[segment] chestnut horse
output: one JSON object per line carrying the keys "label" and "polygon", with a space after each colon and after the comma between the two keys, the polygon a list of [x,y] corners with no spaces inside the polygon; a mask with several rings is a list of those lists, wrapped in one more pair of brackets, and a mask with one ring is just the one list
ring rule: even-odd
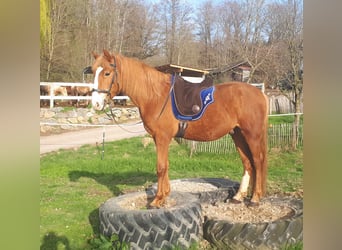
{"label": "chestnut horse", "polygon": [[[180,121],[176,119],[173,113],[170,99],[171,75],[159,71],[138,60],[125,57],[119,54],[112,54],[104,50],[103,55],[93,54],[95,61],[89,70],[94,73],[94,88],[92,96],[92,104],[94,109],[102,111],[107,102],[120,93],[127,95],[138,108],[146,131],[153,137],[156,146],[157,160],[157,171],[158,183],[156,196],[150,205],[154,207],[160,207],[165,201],[171,190],[168,175],[169,164],[168,155],[169,145],[171,141],[178,133]],[[182,138],[198,141],[206,141],[215,140],[229,133],[232,137],[241,158],[244,169],[239,189],[233,198],[233,202],[242,202],[248,193],[248,187],[251,186],[252,196],[249,205],[257,205],[266,190],[267,160],[267,135],[268,105],[267,98],[257,87],[244,83],[223,83],[215,85],[214,102],[208,106],[202,118],[195,121],[189,121]]]}

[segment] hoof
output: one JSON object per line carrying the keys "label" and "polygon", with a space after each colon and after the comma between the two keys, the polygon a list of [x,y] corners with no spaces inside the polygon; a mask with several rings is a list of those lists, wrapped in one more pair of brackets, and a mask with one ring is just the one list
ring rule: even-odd
{"label": "hoof", "polygon": [[232,198],[230,201],[230,203],[235,204],[241,204],[242,202],[242,201]]}
{"label": "hoof", "polygon": [[160,208],[160,203],[154,201],[150,203],[148,207],[150,209],[156,209]]}
{"label": "hoof", "polygon": [[148,205],[147,208],[147,209],[151,210],[155,209],[159,209],[160,207],[153,205],[152,204],[152,203]]}
{"label": "hoof", "polygon": [[250,201],[249,203],[248,201],[247,207],[258,207],[259,206],[259,202],[254,202]]}
{"label": "hoof", "polygon": [[165,201],[165,199],[158,199],[156,198],[150,203],[149,208],[159,208],[164,205]]}

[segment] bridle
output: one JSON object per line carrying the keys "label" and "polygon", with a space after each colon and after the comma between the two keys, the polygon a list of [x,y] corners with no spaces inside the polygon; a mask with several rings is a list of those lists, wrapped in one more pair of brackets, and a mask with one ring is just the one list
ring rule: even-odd
{"label": "bridle", "polygon": [[[114,56],[114,63],[109,65],[114,68],[114,73],[112,79],[112,80],[108,89],[107,90],[95,88],[92,89],[91,92],[105,93],[109,98],[113,98],[111,96],[111,90],[113,86],[114,83],[118,84],[118,89],[119,87],[118,79],[117,75],[118,76],[116,64],[116,60]],[[83,70],[83,74],[92,74],[92,68],[90,65]],[[115,80],[116,78],[116,82]]]}
{"label": "bridle", "polygon": [[[115,55],[114,57],[114,63],[109,65],[114,68],[114,72],[111,83],[108,89],[107,90],[94,88],[90,91],[93,92],[104,93],[108,95],[112,105],[114,102],[111,97],[111,93],[110,92],[112,88],[114,83],[116,83],[118,86],[119,92],[120,90],[120,85],[118,81],[118,76],[116,60]],[[136,131],[138,132],[132,131],[131,131],[123,127],[124,125],[119,124],[116,120],[113,112],[111,107],[109,110],[111,114],[111,117],[106,113],[120,128],[128,132],[133,133],[140,133],[143,131]],[[86,74],[93,74],[92,67],[90,66],[83,68],[83,75]],[[141,120],[139,123],[135,123],[137,124],[141,123]]]}

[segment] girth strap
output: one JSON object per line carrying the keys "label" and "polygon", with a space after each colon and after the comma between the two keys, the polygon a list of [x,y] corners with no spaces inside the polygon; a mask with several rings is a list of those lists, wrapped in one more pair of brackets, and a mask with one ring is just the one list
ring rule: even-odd
{"label": "girth strap", "polygon": [[180,121],[179,124],[178,130],[176,135],[174,136],[176,137],[183,138],[185,133],[185,131],[188,125],[187,122],[183,121]]}

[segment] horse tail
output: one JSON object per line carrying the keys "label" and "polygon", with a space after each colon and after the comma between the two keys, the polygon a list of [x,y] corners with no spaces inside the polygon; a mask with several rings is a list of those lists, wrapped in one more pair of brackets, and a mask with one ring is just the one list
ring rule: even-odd
{"label": "horse tail", "polygon": [[265,195],[266,193],[266,183],[268,168],[267,158],[268,144],[268,120],[269,106],[269,102],[268,97],[264,94],[263,93],[265,100],[265,108],[264,119],[261,144],[260,146],[261,150],[260,152],[261,156],[261,161],[262,189],[262,194]]}

